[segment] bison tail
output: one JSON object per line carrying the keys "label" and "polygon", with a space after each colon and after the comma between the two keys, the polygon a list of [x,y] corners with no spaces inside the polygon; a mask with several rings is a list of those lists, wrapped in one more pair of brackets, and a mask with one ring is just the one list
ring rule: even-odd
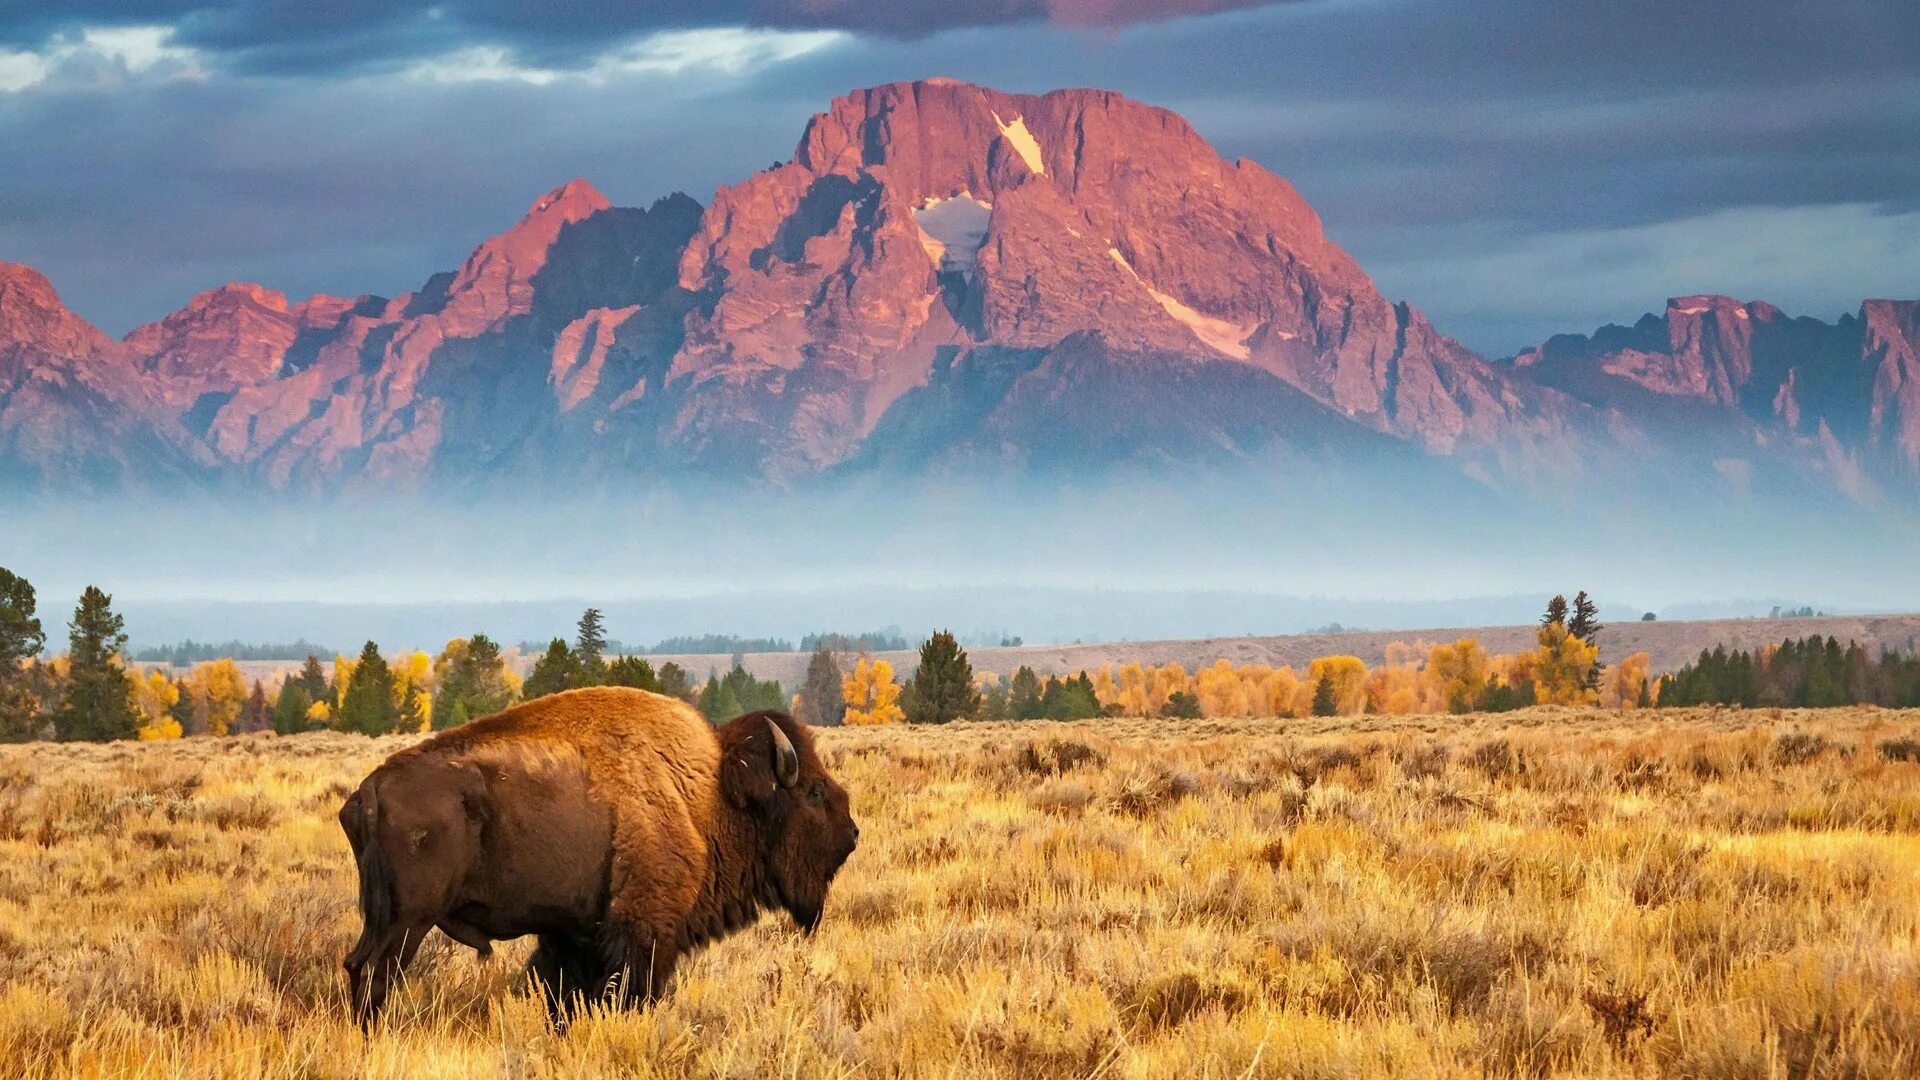
{"label": "bison tail", "polygon": [[394,880],[380,837],[378,799],[369,797],[363,802],[362,842],[359,846],[357,860],[360,882],[360,904],[364,922],[363,941],[376,941],[383,937],[392,924],[394,916]]}

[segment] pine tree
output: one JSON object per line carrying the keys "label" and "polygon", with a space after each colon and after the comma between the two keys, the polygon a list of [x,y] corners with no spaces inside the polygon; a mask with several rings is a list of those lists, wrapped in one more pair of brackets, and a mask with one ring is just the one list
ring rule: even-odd
{"label": "pine tree", "polygon": [[431,699],[431,726],[437,730],[459,725],[455,720],[456,709],[464,717],[485,716],[501,711],[511,703],[514,691],[507,676],[504,659],[498,645],[485,634],[477,633],[470,638],[452,640],[435,660],[433,666],[437,689]]}
{"label": "pine tree", "polygon": [[[1597,607],[1585,591],[1581,589],[1573,600],[1572,616],[1566,627],[1570,635],[1591,646],[1597,646],[1597,636],[1601,629],[1597,619]],[[1585,690],[1598,692],[1600,677],[1600,667],[1596,648],[1595,659],[1584,677]]]}
{"label": "pine tree", "polygon": [[1000,721],[1008,718],[1009,689],[1006,681],[999,680],[994,682],[982,692],[981,701],[974,718],[983,721]]}
{"label": "pine tree", "polygon": [[273,730],[279,735],[290,735],[308,730],[307,712],[313,703],[301,678],[289,678],[282,683],[273,710],[271,720]]}
{"label": "pine tree", "polygon": [[1331,677],[1323,674],[1316,683],[1311,705],[1312,715],[1319,717],[1326,717],[1335,715],[1337,711],[1337,704],[1335,688]]}
{"label": "pine tree", "polygon": [[669,661],[662,664],[658,672],[660,687],[659,692],[667,696],[678,698],[684,701],[691,701],[694,697],[692,688],[686,672],[676,663]]}
{"label": "pine tree", "polygon": [[902,701],[906,721],[913,723],[947,723],[955,719],[971,716],[978,709],[980,697],[966,653],[952,633],[944,630],[932,634],[920,648],[918,669],[905,688]]}
{"label": "pine tree", "polygon": [[1176,691],[1169,694],[1161,712],[1162,717],[1176,719],[1199,719],[1203,714],[1198,696],[1188,691]]}
{"label": "pine tree", "polygon": [[1044,689],[1037,675],[1030,667],[1024,665],[1017,669],[1011,681],[1008,694],[1007,714],[1011,719],[1028,720],[1044,718],[1045,713],[1042,701]]}
{"label": "pine tree", "polygon": [[298,680],[302,686],[310,704],[314,702],[327,702],[331,704],[337,704],[332,698],[332,687],[318,657],[309,653],[298,676]]}
{"label": "pine tree", "polygon": [[0,566],[0,738],[31,738],[38,723],[39,698],[28,689],[27,662],[44,648],[45,636],[36,612],[36,595],[31,583]]}
{"label": "pine tree", "polygon": [[1567,623],[1568,633],[1590,644],[1595,644],[1601,626],[1597,621],[1597,607],[1585,591],[1581,590],[1576,595],[1573,602],[1571,619]]}
{"label": "pine tree", "polygon": [[841,724],[846,708],[843,692],[844,678],[837,655],[823,645],[815,650],[810,660],[801,692],[800,719],[812,726],[837,726]]}
{"label": "pine tree", "polygon": [[733,719],[744,711],[736,691],[737,680],[723,680],[711,672],[708,682],[699,697],[698,709],[711,723],[720,724]]}
{"label": "pine tree", "polygon": [[271,710],[262,683],[256,679],[241,715],[236,731],[243,733],[254,733],[268,730],[271,722]]}
{"label": "pine tree", "polygon": [[578,662],[574,654],[563,639],[553,638],[543,656],[535,663],[522,688],[522,699],[530,700],[562,691],[576,685]]}
{"label": "pine tree", "polygon": [[1040,718],[1062,721],[1088,719],[1099,715],[1100,708],[1090,680],[1084,672],[1074,677],[1063,679],[1051,676],[1045,682],[1041,697]]}
{"label": "pine tree", "polygon": [[195,732],[203,726],[201,712],[196,706],[193,691],[185,679],[175,680],[174,687],[173,700],[167,709],[168,718],[180,727],[183,732]]}
{"label": "pine tree", "polygon": [[396,701],[396,681],[391,669],[374,642],[367,641],[358,657],[341,698],[335,725],[339,730],[371,735],[383,735],[395,731],[400,721],[399,705]]}
{"label": "pine tree", "polygon": [[571,686],[599,685],[605,681],[607,664],[604,656],[607,645],[602,614],[598,608],[587,608],[578,622],[574,653],[578,666]]}
{"label": "pine tree", "polygon": [[661,683],[651,664],[643,658],[632,656],[620,656],[607,665],[606,685],[634,688],[659,693]]}
{"label": "pine tree", "polygon": [[1566,622],[1568,613],[1568,605],[1563,595],[1555,595],[1548,603],[1545,614],[1540,625],[1544,627],[1558,624],[1564,626]]}
{"label": "pine tree", "polygon": [[69,685],[64,703],[54,719],[55,733],[62,741],[101,741],[136,737],[140,718],[134,700],[134,685],[118,659],[126,643],[123,619],[111,610],[111,596],[90,585],[84,591],[69,626]]}

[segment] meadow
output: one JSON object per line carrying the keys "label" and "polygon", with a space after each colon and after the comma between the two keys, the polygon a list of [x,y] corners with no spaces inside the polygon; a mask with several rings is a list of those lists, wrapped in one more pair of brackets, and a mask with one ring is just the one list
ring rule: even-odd
{"label": "meadow", "polygon": [[827,730],[820,745],[852,797],[864,834],[812,939],[773,916],[686,963],[670,997],[647,1011],[593,1015],[556,1034],[522,982],[526,944],[503,946],[489,962],[434,935],[378,1029],[364,1037],[347,1018],[339,961],[358,932],[354,872],[333,814],[361,775],[411,738],[316,734],[0,748],[0,1072],[10,1076],[1100,1076],[1915,1076],[1920,1056],[1920,712],[1541,708],[1494,715],[1257,720],[1101,720]]}

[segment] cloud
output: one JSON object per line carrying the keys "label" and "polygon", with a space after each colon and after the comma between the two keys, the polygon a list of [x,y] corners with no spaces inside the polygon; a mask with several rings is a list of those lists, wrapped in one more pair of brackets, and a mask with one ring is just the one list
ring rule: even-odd
{"label": "cloud", "polygon": [[488,82],[519,82],[540,87],[568,79],[600,84],[628,75],[679,76],[703,71],[730,76],[742,75],[770,64],[777,64],[844,43],[848,36],[838,31],[779,31],[737,27],[657,32],[630,44],[597,54],[588,66],[576,68],[543,67],[519,61],[512,53],[496,46],[472,46],[453,53],[419,61],[401,72],[406,77],[437,83]]}
{"label": "cloud", "polygon": [[205,57],[197,50],[174,43],[175,30],[162,26],[89,27],[70,35],[57,35],[35,49],[11,50],[0,46],[0,95],[38,90],[120,86],[134,80],[205,79],[208,75]]}
{"label": "cloud", "polygon": [[[1270,4],[1005,0],[948,7],[917,0],[693,0],[679,4],[617,0],[350,0],[322,5],[248,0],[4,0],[0,15],[0,256],[40,265],[75,307],[117,333],[229,278],[254,278],[289,291],[398,292],[453,264],[555,182],[580,174],[629,206],[681,188],[698,197],[789,154],[808,116],[851,87],[941,74],[1017,91],[1100,85],[1182,113],[1227,156],[1248,156],[1291,178],[1387,293],[1430,309],[1441,328],[1488,352],[1508,351],[1547,330],[1581,330],[1657,306],[1666,295],[1718,288],[1827,316],[1867,294],[1913,294],[1912,277],[1876,245],[1920,211],[1920,24],[1907,0],[1831,0],[1814,19],[1800,0],[1749,0],[1734,18],[1712,0],[1319,0]],[[1803,273],[1740,233],[1792,226],[1819,251]],[[130,28],[149,36],[119,41],[98,34]]]}
{"label": "cloud", "polygon": [[[445,66],[478,59],[487,70],[529,72],[593,68],[604,51],[640,37],[717,31],[770,30],[842,31],[912,38],[957,28],[1039,23],[1110,28],[1300,0],[779,0],[689,0],[672,4],[621,0],[337,0],[321,3],[290,3],[283,0],[12,0],[0,15],[0,43],[10,43],[17,53],[100,28],[134,25],[171,27],[181,44],[221,58],[232,70],[280,74],[344,71],[418,61]],[[14,72],[18,64],[0,59],[0,71]]]}

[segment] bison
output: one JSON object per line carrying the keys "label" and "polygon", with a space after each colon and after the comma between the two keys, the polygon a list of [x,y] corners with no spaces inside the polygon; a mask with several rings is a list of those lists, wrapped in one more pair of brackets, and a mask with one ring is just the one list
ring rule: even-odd
{"label": "bison", "polygon": [[681,955],[753,922],[764,909],[782,908],[808,933],[817,927],[830,883],[859,840],[846,791],[824,770],[807,726],[775,710],[749,713],[716,729],[678,699],[632,689],[591,687],[544,697],[442,733],[391,755],[350,796],[338,815],[358,865],[363,934],[344,962],[355,1015],[369,1025],[426,934],[435,928],[486,956],[493,941],[538,935],[529,970],[557,1023],[588,999],[610,996],[621,1005],[649,1000],[665,988]]}

